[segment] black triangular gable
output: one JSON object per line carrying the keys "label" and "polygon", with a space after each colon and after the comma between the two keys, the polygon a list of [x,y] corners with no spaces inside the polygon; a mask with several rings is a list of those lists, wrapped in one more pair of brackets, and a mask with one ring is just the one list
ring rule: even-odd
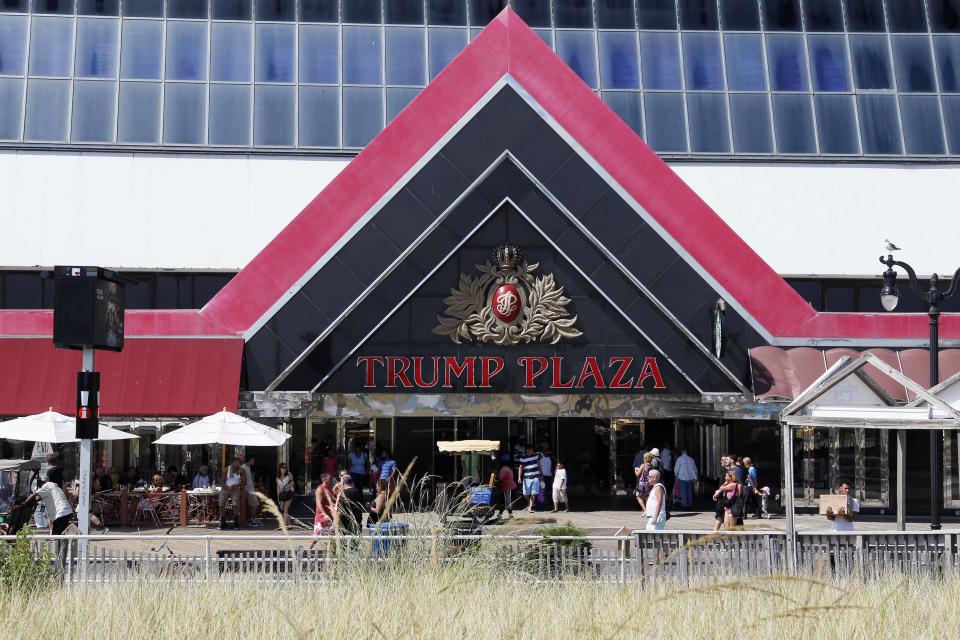
{"label": "black triangular gable", "polygon": [[[506,87],[469,122],[294,295],[248,343],[246,357],[249,388],[311,390],[331,372],[329,367],[367,338],[371,329],[444,258],[507,197],[539,226],[541,240],[545,236],[592,279],[606,283],[601,287],[667,357],[675,362],[702,392],[737,391],[729,372],[742,381],[747,379],[746,346],[764,343],[731,309],[726,314],[727,349],[721,364],[707,353],[712,330],[710,312],[719,295],[510,87]],[[390,265],[415,242],[420,243],[390,271]],[[458,275],[446,283],[446,288],[456,285]],[[431,318],[444,309],[432,309]]]}

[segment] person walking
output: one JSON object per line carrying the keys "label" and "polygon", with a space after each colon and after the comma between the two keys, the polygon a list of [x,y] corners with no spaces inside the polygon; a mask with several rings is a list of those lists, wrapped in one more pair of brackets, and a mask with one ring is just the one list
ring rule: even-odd
{"label": "person walking", "polygon": [[751,514],[754,519],[761,519],[761,505],[758,478],[758,472],[750,457],[743,457],[743,465],[746,470],[746,495],[745,514]]}
{"label": "person walking", "polygon": [[316,539],[311,543],[310,550],[319,542],[319,537],[333,535],[334,516],[335,500],[331,489],[332,479],[331,474],[323,473],[321,475],[319,483],[315,491],[315,516],[313,533]]}
{"label": "person walking", "polygon": [[554,474],[553,461],[548,448],[544,447],[540,453],[540,458],[541,482],[544,499],[544,503],[549,495],[552,501],[552,487]]}
{"label": "person walking", "polygon": [[71,522],[74,512],[71,504],[63,488],[62,470],[58,467],[52,465],[47,472],[47,479],[28,499],[30,503],[42,500],[45,507],[50,524],[50,531],[52,535],[62,535]]}
{"label": "person walking", "polygon": [[289,510],[295,495],[295,483],[293,475],[289,471],[288,465],[282,462],[279,466],[276,481],[276,487],[278,502],[282,510],[283,524],[286,527],[289,523]]}
{"label": "person walking", "polygon": [[341,534],[360,536],[362,531],[364,514],[361,494],[356,486],[352,476],[348,475],[341,479],[342,488],[336,500],[335,512],[338,519],[338,527]]}
{"label": "person walking", "polygon": [[368,482],[368,457],[366,453],[359,442],[355,442],[352,450],[348,455],[348,465],[349,473],[353,480],[355,486],[362,496],[364,490],[367,486]]}
{"label": "person walking", "polygon": [[232,500],[234,519],[232,529],[239,529],[239,519],[240,501],[245,478],[241,470],[241,461],[240,457],[234,457],[229,465],[223,469],[221,480],[221,489],[218,496],[218,500],[220,512],[220,529],[226,529],[226,507],[228,500]]}
{"label": "person walking", "polygon": [[241,468],[244,478],[243,491],[247,506],[248,512],[247,524],[252,527],[263,527],[262,521],[258,516],[258,512],[260,504],[259,500],[255,493],[256,489],[252,469],[255,463],[255,456],[251,454],[246,456],[246,461]]}
{"label": "person walking", "polygon": [[742,524],[742,496],[744,485],[739,482],[734,471],[728,471],[725,475],[724,480],[713,496],[722,509],[723,516],[721,521],[715,526],[714,530],[735,528],[738,524]]}
{"label": "person walking", "polygon": [[[826,509],[825,515],[831,523],[831,531],[840,532],[850,532],[854,531],[854,521],[860,510],[860,501],[855,498],[851,498],[851,510],[848,514],[845,508],[841,507],[836,513],[831,506]],[[851,495],[851,485],[845,482],[840,484],[838,491],[838,495]]]}
{"label": "person walking", "polygon": [[378,480],[376,484],[376,495],[374,500],[371,505],[370,511],[368,515],[368,525],[388,521],[389,517],[386,513],[386,509],[388,498],[388,484],[386,480]]}
{"label": "person walking", "polygon": [[551,492],[552,496],[553,507],[552,512],[557,512],[561,504],[563,505],[562,511],[566,514],[569,510],[569,505],[567,488],[568,484],[567,475],[567,471],[563,462],[558,459],[556,466]]}
{"label": "person walking", "polygon": [[534,451],[533,445],[526,445],[524,455],[520,457],[518,461],[520,465],[520,482],[523,494],[527,499],[528,503],[527,508],[528,513],[534,513],[534,504],[540,490],[541,472],[539,461],[539,455]]}
{"label": "person walking", "polygon": [[397,477],[399,474],[396,461],[393,459],[389,450],[385,449],[381,452],[379,468],[379,480],[386,481],[388,486],[388,492],[392,494],[397,483]]}
{"label": "person walking", "polygon": [[690,456],[684,447],[676,461],[674,471],[676,480],[679,484],[680,494],[680,504],[682,508],[688,509],[692,506],[694,485],[698,478],[698,471],[694,459]]}
{"label": "person walking", "polygon": [[662,476],[661,471],[656,469],[651,469],[648,476],[651,484],[651,489],[646,505],[645,514],[647,519],[646,530],[661,530],[665,529],[667,511],[666,510],[666,503],[667,495],[665,486],[661,482]]}
{"label": "person walking", "polygon": [[643,455],[641,466],[635,469],[635,474],[637,478],[637,486],[634,492],[634,495],[641,509],[646,509],[646,501],[650,492],[649,473],[652,469],[652,462],[654,457],[652,452],[648,452]]}
{"label": "person walking", "polygon": [[675,479],[674,470],[674,458],[670,443],[664,443],[661,453],[662,468],[661,468],[663,483],[667,490],[667,495],[672,496]]}
{"label": "person walking", "polygon": [[508,515],[513,516],[513,493],[517,488],[517,484],[514,478],[514,474],[509,454],[504,454],[501,458],[501,466],[497,478],[500,489],[503,495],[504,505]]}

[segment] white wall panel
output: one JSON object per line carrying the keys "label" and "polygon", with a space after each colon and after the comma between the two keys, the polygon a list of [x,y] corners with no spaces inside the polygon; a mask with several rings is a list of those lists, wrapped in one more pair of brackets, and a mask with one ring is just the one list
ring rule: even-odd
{"label": "white wall panel", "polygon": [[[0,153],[0,267],[48,266],[64,263],[101,264],[117,268],[240,269],[271,239],[345,166],[347,160],[304,157],[81,153],[12,151]],[[673,164],[678,174],[781,275],[874,276],[882,271],[877,261],[887,237],[905,249],[901,256],[923,272],[952,270],[960,264],[960,167],[928,165]]]}

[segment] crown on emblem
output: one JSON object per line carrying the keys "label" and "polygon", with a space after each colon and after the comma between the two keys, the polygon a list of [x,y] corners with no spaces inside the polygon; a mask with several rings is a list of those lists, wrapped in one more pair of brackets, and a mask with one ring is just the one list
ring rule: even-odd
{"label": "crown on emblem", "polygon": [[497,246],[493,253],[494,260],[500,269],[508,269],[515,270],[522,258],[522,254],[519,248],[513,245],[507,244]]}

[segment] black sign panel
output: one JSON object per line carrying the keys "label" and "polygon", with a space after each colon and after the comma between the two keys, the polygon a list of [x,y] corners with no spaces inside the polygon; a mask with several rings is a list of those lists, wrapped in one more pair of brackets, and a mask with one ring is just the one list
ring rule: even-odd
{"label": "black sign panel", "polygon": [[118,351],[123,350],[124,334],[124,290],[122,281],[111,271],[95,267],[57,266],[55,270],[54,342],[56,347],[81,349],[88,348]]}

